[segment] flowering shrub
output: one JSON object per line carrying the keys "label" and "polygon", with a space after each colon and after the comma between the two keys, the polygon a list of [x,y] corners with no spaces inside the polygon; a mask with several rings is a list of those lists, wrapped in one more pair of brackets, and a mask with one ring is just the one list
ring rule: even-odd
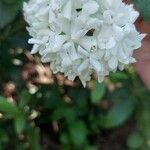
{"label": "flowering shrub", "polygon": [[94,72],[98,78],[99,83],[103,81],[105,76],[108,75],[110,71],[116,71],[118,67],[120,70],[124,69],[124,65],[135,62],[135,60],[132,56],[133,54],[133,50],[141,47],[141,41],[145,35],[137,32],[135,28],[134,23],[139,15],[139,13],[134,10],[132,5],[126,5],[120,0],[98,0],[100,1],[94,0],[80,0],[76,1],[70,0],[50,0],[52,1],[44,0],[37,1],[35,0],[31,0],[27,3],[24,3],[24,13],[26,21],[29,23],[28,31],[32,37],[29,41],[29,43],[34,44],[32,51],[33,54],[39,52],[42,57],[42,62],[50,62],[51,69],[55,73],[61,72],[65,74],[70,80],[74,80],[77,75],[82,82],[85,87],[87,81],[91,80],[91,74]]}
{"label": "flowering shrub", "polygon": [[[27,149],[36,150],[97,150],[126,150],[150,150],[150,142],[150,93],[143,84],[135,71],[133,66],[129,65],[122,71],[116,71],[116,69],[133,62],[132,54],[134,48],[138,48],[144,35],[137,32],[133,24],[138,14],[131,5],[126,5],[120,1],[113,1],[91,0],[87,1],[83,0],[77,0],[73,7],[82,6],[74,12],[80,16],[77,20],[77,16],[68,15],[71,9],[57,9],[56,4],[49,9],[49,5],[45,5],[48,0],[26,1],[28,0],[0,0],[0,96],[0,150],[12,149],[17,150],[23,150]],[[141,14],[140,20],[145,20],[150,21],[149,13],[150,4],[150,0],[131,0],[135,3],[135,7]],[[73,79],[72,75],[80,77],[83,83],[90,79],[91,73],[97,74],[97,76],[102,75],[99,79],[102,80],[105,75],[109,74],[102,83],[97,82],[93,77],[87,84],[85,89],[77,79],[73,82],[69,81],[60,73],[53,75],[56,71],[63,72],[67,76]],[[76,24],[78,28],[74,29],[74,40],[69,42],[67,37],[72,35],[66,31],[62,33],[62,21],[68,21],[70,17],[73,21],[79,20]],[[45,23],[50,20],[43,18],[48,11],[52,11],[55,7],[57,10],[51,18],[51,26],[55,28],[45,30]],[[79,65],[75,72],[68,72],[67,68],[72,71],[70,64],[75,66],[84,61],[88,62],[81,67]],[[31,48],[33,53],[38,52],[41,54],[42,60],[49,63],[43,65],[40,60],[38,55],[33,56],[30,54]],[[58,39],[54,38],[48,39],[56,42],[48,43],[47,36],[48,33],[56,34]],[[114,22],[116,15],[112,16],[117,10],[125,15]],[[87,43],[83,43],[83,38],[96,38],[102,43],[91,40]],[[98,32],[106,31],[105,26],[109,31],[111,27],[113,32],[104,32],[98,39]],[[67,8],[70,8],[70,2],[76,1],[62,0]],[[57,65],[52,61],[58,57],[62,61]],[[100,10],[103,12],[107,10],[104,14],[98,17],[97,14]],[[68,30],[70,25],[66,23],[63,29]],[[61,21],[59,23],[57,17],[63,14]],[[121,43],[121,49],[113,49]],[[67,47],[72,52],[74,49],[76,53],[68,53]],[[24,16],[22,10],[23,6],[23,2],[27,2],[24,6]],[[27,25],[31,35],[30,37],[26,29]],[[107,3],[107,5],[101,5],[97,2]],[[85,44],[91,45],[89,51]],[[23,19],[25,14],[28,25]],[[66,41],[62,43],[63,38],[59,37],[66,37]],[[34,46],[27,43],[28,39]],[[51,5],[57,1],[51,0]],[[101,66],[104,62],[106,63],[104,68]],[[78,60],[72,60],[72,56]],[[53,49],[46,49],[46,48],[53,47]],[[106,70],[105,74],[101,69]],[[111,8],[109,12],[106,8]],[[125,27],[120,25],[125,23]],[[44,27],[39,29],[39,25]],[[123,51],[125,46],[127,51]],[[130,27],[127,25],[129,20]],[[106,41],[103,39],[106,35]],[[83,78],[85,75],[89,78]],[[59,15],[55,14],[60,11]],[[83,13],[86,17],[82,17]],[[112,58],[113,62],[109,62]],[[51,67],[48,66],[51,62]],[[82,32],[75,32],[80,30]],[[98,57],[100,53],[102,56]],[[79,37],[80,40],[76,41]],[[122,38],[127,40],[121,40]],[[86,56],[90,54],[90,57]]]}

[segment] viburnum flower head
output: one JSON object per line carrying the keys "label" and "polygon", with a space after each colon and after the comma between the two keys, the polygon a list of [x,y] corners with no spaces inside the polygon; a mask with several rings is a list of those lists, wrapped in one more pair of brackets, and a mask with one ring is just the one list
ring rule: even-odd
{"label": "viburnum flower head", "polygon": [[91,80],[91,74],[96,74],[99,82],[103,81],[105,76],[109,74],[111,71],[115,71],[118,69],[123,70],[125,65],[136,62],[132,56],[134,50],[141,47],[141,40],[146,36],[136,31],[134,23],[140,14],[134,10],[133,5],[127,5],[120,0],[31,0],[27,3],[24,3],[24,13],[25,19],[29,25],[28,30],[32,38],[28,40],[30,44],[33,44],[32,54],[39,52],[42,62],[48,63],[49,61],[51,70],[55,73],[61,72],[71,80],[73,80],[77,77],[79,77],[85,87],[87,81]]}

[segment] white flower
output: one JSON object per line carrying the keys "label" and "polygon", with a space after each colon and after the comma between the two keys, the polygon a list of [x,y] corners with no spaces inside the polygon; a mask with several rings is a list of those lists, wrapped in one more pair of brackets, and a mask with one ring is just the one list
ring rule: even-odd
{"label": "white flower", "polygon": [[99,82],[103,81],[105,76],[109,74],[110,71],[116,71],[118,68],[122,70],[125,65],[135,62],[135,59],[131,56],[133,55],[133,51],[141,46],[141,41],[146,35],[138,33],[134,25],[139,13],[133,9],[133,5],[127,5],[122,2],[122,0],[31,0],[27,3],[24,3],[24,12],[25,20],[28,22],[29,26],[27,29],[32,37],[29,41],[29,43],[33,44],[32,54],[39,52],[42,58],[41,58],[43,62],[49,62],[53,73],[61,72],[71,80],[73,80],[77,77],[79,77],[85,87],[87,81],[91,80],[91,74],[94,73],[97,75]]}

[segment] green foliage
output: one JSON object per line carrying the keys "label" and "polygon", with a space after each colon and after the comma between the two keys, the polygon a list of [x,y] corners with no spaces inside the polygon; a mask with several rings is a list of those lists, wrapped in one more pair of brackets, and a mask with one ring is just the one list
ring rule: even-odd
{"label": "green foliage", "polygon": [[105,117],[104,118],[104,123],[102,125],[107,128],[109,128],[119,126],[119,125],[124,123],[131,115],[134,109],[134,100],[135,102],[134,98],[128,97],[124,98],[126,99],[117,100],[116,98],[116,101],[114,103],[108,111]]}
{"label": "green foliage", "polygon": [[19,103],[19,107],[22,108],[23,108],[27,105],[31,98],[31,94],[26,90],[24,90],[20,93],[19,100],[20,98]]}
{"label": "green foliage", "polygon": [[36,127],[30,127],[28,130],[28,139],[30,147],[31,150],[40,150],[41,148],[39,143],[40,141],[40,136],[39,132],[40,132],[38,128]]}
{"label": "green foliage", "polygon": [[95,103],[100,102],[105,93],[106,89],[106,87],[104,83],[101,83],[101,84],[97,82],[96,82],[93,89],[92,88],[91,95],[91,99],[93,103]]}
{"label": "green foliage", "polygon": [[127,144],[129,148],[133,149],[137,149],[141,148],[144,143],[144,139],[143,138],[138,132],[135,132],[131,134],[128,139]]}
{"label": "green foliage", "polygon": [[7,100],[1,97],[0,98],[0,112],[4,113],[7,117],[8,118],[14,118],[15,127],[16,131],[17,134],[18,132],[18,134],[22,132],[25,126],[25,118],[23,113],[18,107],[14,105],[9,102],[7,102]]}
{"label": "green foliage", "polygon": [[14,105],[9,102],[7,102],[5,98],[1,97],[0,98],[0,111],[5,113],[5,114],[9,115],[13,117],[19,114],[20,114],[20,112],[18,108]]}
{"label": "green foliage", "polygon": [[150,21],[150,1],[148,0],[133,0],[133,1],[135,4],[137,8],[140,12],[142,16],[146,21]]}
{"label": "green foliage", "polygon": [[70,128],[69,131],[71,140],[75,145],[79,145],[79,146],[83,145],[86,140],[87,134],[87,129],[85,123],[81,121],[77,121],[79,122],[72,122],[72,124],[70,124]]}
{"label": "green foliage", "polygon": [[1,29],[7,25],[9,23],[15,19],[15,18],[18,13],[18,12],[22,6],[22,4],[23,0],[18,0],[20,1],[16,0],[1,0],[0,3],[0,15],[1,13],[0,17],[0,21],[1,19],[0,24],[0,29]]}
{"label": "green foliage", "polygon": [[[127,68],[122,72],[118,71],[110,74],[106,81],[101,84],[94,80],[89,83],[89,88],[84,88],[78,84],[73,86],[63,84],[58,82],[55,75],[53,84],[40,84],[35,82],[39,80],[34,73],[35,64],[37,68],[42,66],[37,56],[33,59],[29,52],[23,49],[31,49],[30,45],[27,44],[28,35],[25,29],[25,23],[21,14],[22,2],[24,0],[1,0],[0,3],[0,84],[0,93],[4,96],[0,96],[0,150],[10,149],[22,150],[26,149],[37,150],[56,149],[69,150],[94,150],[117,149],[113,146],[117,145],[120,150],[125,149],[133,149],[146,150],[150,149],[150,93],[141,82],[134,70],[132,66]],[[137,6],[146,20],[149,20],[149,0],[134,0]],[[5,85],[11,81],[16,87],[15,92],[10,90],[6,90]],[[28,73],[25,72],[29,70],[32,74],[29,77],[29,79],[25,79]],[[116,143],[112,145],[113,139],[117,139]],[[127,143],[125,148],[124,145],[125,141]],[[127,133],[123,133],[129,129],[130,129]],[[122,143],[122,147],[120,148],[120,143]],[[8,89],[12,89],[10,85]],[[9,97],[11,102],[7,99]],[[119,136],[117,135],[119,131]]]}

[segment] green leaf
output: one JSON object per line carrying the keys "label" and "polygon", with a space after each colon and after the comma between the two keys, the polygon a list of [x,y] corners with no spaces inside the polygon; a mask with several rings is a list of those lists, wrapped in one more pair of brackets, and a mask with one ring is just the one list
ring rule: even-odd
{"label": "green leaf", "polygon": [[9,116],[15,119],[15,125],[16,133],[18,133],[18,134],[22,132],[25,126],[25,117],[21,110],[16,106],[13,104],[7,101],[5,98],[1,97],[0,98],[0,112],[4,113],[4,114]]}
{"label": "green leaf", "polygon": [[86,138],[88,133],[88,131],[85,124],[83,123],[85,122],[79,121],[75,121],[77,122],[73,122],[70,126],[70,130],[69,128],[70,133],[70,137],[72,141],[75,145],[81,145],[85,143],[86,142]]}
{"label": "green leaf", "polygon": [[129,148],[136,149],[140,148],[144,143],[144,139],[143,138],[138,132],[135,132],[133,133],[128,137],[127,144]]}
{"label": "green leaf", "polygon": [[150,0],[133,0],[133,1],[135,4],[138,10],[140,11],[141,15],[146,21],[150,21]]}
{"label": "green leaf", "polygon": [[16,144],[16,149],[14,150],[25,150],[25,144],[20,142]]}
{"label": "green leaf", "polygon": [[50,119],[57,121],[55,120],[65,119],[67,123],[73,122],[76,118],[76,113],[74,108],[70,107],[68,107],[61,105],[61,107],[59,107],[55,110],[54,111],[51,116],[50,118],[52,118]]}
{"label": "green leaf", "polygon": [[85,145],[85,146],[84,150],[97,150],[97,148],[93,146],[89,145]]}
{"label": "green leaf", "polygon": [[41,150],[40,145],[40,133],[39,128],[35,127],[30,127],[28,130],[28,139],[29,145],[31,150]]}
{"label": "green leaf", "polygon": [[21,112],[20,111],[18,108],[16,108],[18,107],[13,104],[7,101],[5,98],[1,97],[0,98],[0,112],[4,113],[8,115],[12,115],[10,116],[14,117]]}
{"label": "green leaf", "polygon": [[18,134],[22,133],[23,129],[24,130],[26,122],[25,117],[25,116],[20,114],[20,115],[16,117],[15,121],[15,125],[16,133]]}
{"label": "green leaf", "polygon": [[104,116],[102,126],[106,128],[109,128],[116,127],[122,124],[129,118],[132,113],[134,109],[134,105],[135,99],[130,97],[128,99],[124,99],[119,101],[116,101],[108,111],[109,112],[105,115],[107,116]]}
{"label": "green leaf", "polygon": [[16,0],[2,0],[4,4],[5,2],[7,5],[10,4],[8,5],[16,3],[18,1]]}
{"label": "green leaf", "polygon": [[7,3],[7,5],[3,2],[0,1],[0,30],[2,28],[12,21],[13,21],[13,20],[16,16],[18,12],[18,11],[20,8],[21,7],[17,4],[19,3],[12,5],[8,5]]}
{"label": "green leaf", "polygon": [[31,99],[31,95],[27,90],[23,90],[20,95],[19,98],[19,107],[23,108],[29,101]]}
{"label": "green leaf", "polygon": [[96,82],[94,87],[91,91],[91,101],[94,103],[100,102],[101,101],[103,96],[104,96],[106,89],[106,85],[104,83],[100,83]]}
{"label": "green leaf", "polygon": [[70,141],[67,133],[62,133],[60,137],[61,143],[64,144],[69,144]]}
{"label": "green leaf", "polygon": [[9,139],[7,133],[6,135],[6,131],[5,133],[1,128],[0,131],[0,142],[7,142]]}
{"label": "green leaf", "polygon": [[115,72],[111,72],[109,76],[110,80],[115,81],[113,82],[117,82],[121,80],[124,81],[122,80],[127,80],[128,79],[128,75],[124,72],[119,71]]}

